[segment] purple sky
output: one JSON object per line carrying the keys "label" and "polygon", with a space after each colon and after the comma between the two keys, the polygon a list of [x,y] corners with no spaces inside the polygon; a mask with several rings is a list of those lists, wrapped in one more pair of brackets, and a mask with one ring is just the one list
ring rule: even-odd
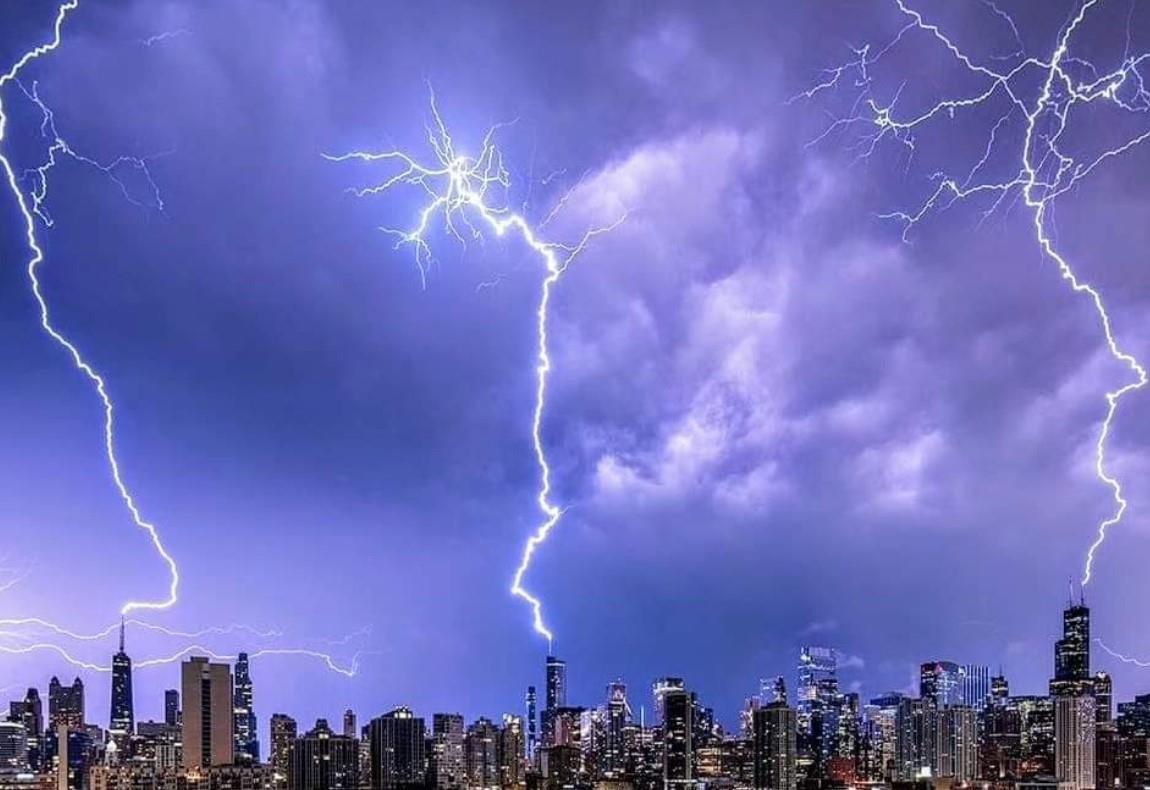
{"label": "purple sky", "polygon": [[[537,521],[529,427],[538,261],[513,240],[461,248],[440,235],[426,289],[409,250],[394,251],[379,225],[409,225],[422,203],[410,192],[357,202],[344,192],[372,175],[323,161],[321,153],[395,146],[424,151],[428,80],[459,145],[476,149],[491,123],[518,118],[501,136],[518,202],[538,221],[584,176],[549,233],[568,239],[627,210],[629,220],[581,257],[557,287],[553,311],[554,378],[543,430],[566,515],[527,579],[545,601],[577,702],[598,703],[609,680],[622,675],[642,702],[655,675],[681,674],[728,723],[762,676],[793,673],[799,644],[831,643],[849,657],[842,681],[868,695],[908,686],[917,663],[931,658],[1002,665],[1018,692],[1044,689],[1067,587],[1111,501],[1091,468],[1106,393],[1129,374],[1108,356],[1096,315],[1039,254],[1026,208],[1011,200],[985,221],[979,202],[940,212],[908,236],[880,213],[916,208],[932,192],[931,172],[976,161],[995,118],[977,113],[922,130],[913,159],[893,143],[861,162],[851,133],[806,145],[850,105],[849,91],[788,104],[860,43],[889,41],[904,21],[893,3],[666,5],[607,3],[554,8],[436,4],[407,7],[296,2],[129,2],[84,6],[66,24],[64,46],[28,72],[75,146],[94,156],[151,155],[165,211],[133,206],[107,178],[73,163],[54,171],[43,280],[59,322],[106,375],[117,406],[124,475],[182,566],[182,603],[153,621],[188,630],[235,621],[286,632],[277,644],[368,655],[352,681],[303,658],[269,657],[253,663],[257,713],[333,718],[350,705],[365,718],[397,705],[489,715],[518,708],[524,686],[541,683],[544,643],[531,633],[528,610],[506,592],[524,539]],[[0,201],[2,564],[29,574],[0,597],[2,616],[44,616],[81,631],[112,623],[123,599],[162,595],[165,572],[115,495],[101,448],[99,401],[37,324],[15,203]],[[1058,247],[1106,297],[1119,339],[1137,356],[1150,358],[1146,148],[1102,168],[1057,206]],[[1088,595],[1099,637],[1133,655],[1150,656],[1144,565],[1150,539],[1149,400],[1138,393],[1123,402],[1111,444],[1112,466],[1125,481],[1131,510],[1100,553]],[[937,40],[915,30],[873,76],[888,98],[904,79],[907,112],[970,86]],[[915,4],[981,57],[1012,51],[1011,30],[985,5]],[[1026,51],[1046,56],[1074,3],[1012,4]],[[1082,53],[1112,67],[1125,45],[1128,4],[1116,0],[1083,32]],[[10,153],[21,168],[41,162],[38,116],[19,91],[6,90]],[[2,63],[47,34],[51,7],[5,10],[0,43]],[[41,685],[68,666],[45,653],[0,661],[0,686]],[[175,668],[137,673],[137,716],[157,716]],[[1095,665],[1115,672],[1119,698],[1147,690],[1146,672],[1096,654]],[[1120,130],[1106,115],[1084,115],[1073,143],[1107,145]],[[180,648],[181,642],[130,632],[129,652],[138,660]],[[91,720],[106,724],[107,677],[89,675]],[[1132,16],[1133,48],[1150,46],[1150,16]],[[112,642],[74,646],[77,655],[106,661]],[[217,637],[219,651],[259,647],[251,640]],[[187,31],[147,47],[141,40],[164,31]],[[370,626],[346,646],[322,642]],[[147,199],[146,184],[126,181],[133,198]]]}

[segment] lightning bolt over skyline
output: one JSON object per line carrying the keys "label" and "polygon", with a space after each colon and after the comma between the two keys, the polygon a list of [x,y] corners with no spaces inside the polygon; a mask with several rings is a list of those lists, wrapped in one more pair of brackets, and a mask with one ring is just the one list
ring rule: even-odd
{"label": "lightning bolt over skyline", "polygon": [[613,229],[625,220],[625,214],[609,225],[587,231],[575,245],[542,240],[534,226],[521,214],[489,201],[506,197],[512,181],[494,137],[500,126],[489,128],[475,157],[459,153],[438,109],[434,92],[429,85],[431,125],[427,127],[428,143],[434,158],[429,165],[400,150],[358,151],[323,157],[333,162],[385,163],[396,166],[396,173],[371,186],[349,190],[357,197],[377,195],[401,186],[419,187],[429,198],[412,229],[380,228],[398,239],[395,247],[412,246],[423,285],[433,258],[426,236],[434,219],[441,218],[444,230],[465,247],[468,239],[480,240],[483,232],[472,222],[473,217],[500,238],[513,231],[540,259],[545,269],[536,306],[536,335],[535,398],[530,420],[533,451],[540,478],[535,500],[543,519],[527,538],[509,590],[531,608],[533,630],[553,645],[554,634],[544,621],[542,600],[525,586],[524,581],[535,555],[562,517],[562,508],[552,500],[552,471],[541,435],[552,362],[549,350],[548,319],[553,290],[566,269],[594,237]]}
{"label": "lightning bolt over skyline", "polygon": [[[103,443],[105,456],[115,487],[134,524],[145,533],[167,570],[167,591],[163,598],[125,601],[119,608],[120,620],[96,632],[82,633],[37,617],[0,619],[0,654],[17,655],[49,650],[80,670],[110,672],[111,667],[81,658],[56,641],[43,641],[43,634],[79,642],[97,642],[110,639],[125,623],[169,637],[188,639],[244,633],[259,640],[276,639],[284,635],[280,630],[261,630],[241,624],[213,626],[195,631],[183,631],[125,617],[133,612],[170,610],[179,600],[180,573],[175,559],[168,550],[155,523],[145,517],[124,477],[116,446],[115,407],[104,378],[77,346],[53,321],[39,272],[46,255],[37,233],[37,219],[48,229],[55,224],[45,205],[49,192],[49,174],[65,158],[94,169],[112,181],[131,204],[144,205],[133,197],[118,171],[125,168],[136,171],[147,185],[152,207],[163,211],[163,199],[145,158],[124,155],[105,163],[79,152],[59,131],[54,113],[40,95],[36,81],[27,86],[20,78],[26,67],[61,47],[64,23],[79,6],[79,0],[68,0],[57,8],[50,40],[25,52],[0,77],[0,165],[22,219],[23,235],[29,254],[26,272],[43,331],[66,352],[73,365],[93,387],[103,410]],[[14,84],[41,113],[40,134],[49,143],[44,161],[19,175],[7,151],[8,115],[3,91]],[[349,665],[341,665],[330,653],[303,647],[263,646],[251,652],[248,657],[277,656],[302,656],[320,660],[329,670],[350,678],[357,674],[363,650],[356,651]],[[236,656],[215,651],[201,644],[192,644],[170,654],[138,660],[136,669],[171,664],[194,652],[219,660],[232,660]],[[346,645],[367,633],[364,629],[327,642]],[[26,574],[12,575],[0,585],[0,593],[22,580]],[[26,189],[21,185],[25,178],[32,185]]]}
{"label": "lightning bolt over skyline", "polygon": [[[1095,559],[1111,528],[1120,522],[1129,506],[1120,481],[1107,465],[1106,450],[1120,402],[1127,395],[1145,387],[1149,379],[1145,366],[1119,343],[1101,292],[1080,276],[1055,243],[1054,202],[1071,191],[1100,166],[1150,140],[1150,129],[1129,135],[1119,143],[1083,159],[1067,152],[1063,137],[1080,107],[1104,103],[1130,114],[1150,116],[1150,95],[1145,86],[1144,72],[1150,65],[1150,53],[1130,53],[1129,35],[1125,52],[1117,64],[1105,70],[1070,53],[1074,38],[1098,0],[1084,0],[1062,27],[1048,57],[1028,56],[1013,18],[989,0],[983,6],[1008,26],[1018,49],[1011,54],[991,56],[989,65],[968,54],[954,39],[903,0],[894,1],[905,21],[893,38],[879,48],[868,45],[852,49],[856,58],[824,72],[823,79],[794,99],[808,99],[846,87],[856,91],[848,114],[835,118],[809,145],[860,127],[864,130],[854,144],[861,160],[870,157],[885,139],[904,146],[909,164],[916,152],[916,136],[936,122],[943,123],[987,108],[1000,114],[987,133],[980,157],[965,167],[934,173],[934,191],[914,209],[889,212],[880,216],[902,223],[904,242],[919,223],[957,203],[983,197],[991,202],[982,217],[990,216],[1009,199],[1019,199],[1032,214],[1034,237],[1044,257],[1052,261],[1072,292],[1086,298],[1097,315],[1109,354],[1132,374],[1132,379],[1106,393],[1107,410],[1094,446],[1094,472],[1111,493],[1114,507],[1110,515],[1099,522],[1084,559],[1080,583],[1085,586],[1093,579]],[[921,110],[903,110],[900,100],[906,81],[902,81],[888,100],[876,98],[874,70],[913,32],[922,33],[945,50],[948,56],[980,84],[968,93],[934,100]],[[1018,131],[1011,173],[998,180],[985,177],[992,161],[1009,145],[1009,129]]]}

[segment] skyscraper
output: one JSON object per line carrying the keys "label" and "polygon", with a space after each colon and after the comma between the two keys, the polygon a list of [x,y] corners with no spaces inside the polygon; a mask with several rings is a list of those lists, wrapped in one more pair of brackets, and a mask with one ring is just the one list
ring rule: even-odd
{"label": "skyscraper", "polygon": [[424,782],[425,730],[424,719],[415,716],[409,708],[401,707],[370,721],[368,728],[371,759],[371,789],[376,790],[402,790],[422,787]]}
{"label": "skyscraper", "polygon": [[122,617],[119,635],[119,649],[112,659],[112,672],[109,734],[115,743],[120,754],[127,755],[131,737],[135,731],[134,720],[131,660],[125,651],[125,623]]}
{"label": "skyscraper", "polygon": [[462,787],[465,781],[464,744],[464,721],[462,715],[457,713],[435,713],[432,718],[432,752],[430,756],[431,778],[433,784],[439,790]]}
{"label": "skyscraper", "polygon": [[693,778],[693,734],[694,726],[693,715],[695,707],[693,695],[684,689],[670,689],[663,695],[663,766],[664,790],[691,787]]}
{"label": "skyscraper", "polygon": [[964,664],[959,671],[961,704],[971,707],[976,711],[983,710],[992,694],[990,675],[988,666],[983,665]]}
{"label": "skyscraper", "polygon": [[686,687],[683,678],[667,676],[656,680],[652,688],[654,725],[660,725],[664,722],[665,710],[665,698],[668,693],[682,690]]}
{"label": "skyscraper", "polygon": [[796,765],[797,749],[797,716],[795,711],[787,706],[785,701],[772,701],[753,712],[753,743],[754,787],[758,790],[795,790],[797,783]]}
{"label": "skyscraper", "polygon": [[838,726],[837,652],[832,648],[813,646],[801,647],[798,675],[796,711],[798,734],[798,759],[799,771],[804,777],[821,778],[825,761],[836,753],[836,741]]}
{"label": "skyscraper", "polygon": [[192,657],[182,663],[181,670],[183,709],[182,721],[183,767],[201,769],[213,766],[233,764],[234,758],[234,703],[232,674],[228,665],[211,663],[206,657]]}
{"label": "skyscraper", "polygon": [[63,686],[55,675],[49,682],[49,724],[54,731],[60,724],[70,729],[79,730],[83,728],[85,715],[84,694],[84,684],[77,676],[71,686]]}
{"label": "skyscraper", "polygon": [[616,681],[608,685],[607,692],[605,731],[605,742],[603,752],[603,771],[611,778],[621,776],[625,768],[626,756],[626,728],[630,719],[630,712],[626,692],[626,685],[621,681]]}
{"label": "skyscraper", "polygon": [[1081,597],[1077,605],[1072,599],[1063,613],[1063,637],[1055,643],[1055,672],[1050,684],[1050,692],[1054,701],[1055,771],[1057,779],[1071,790],[1082,790],[1096,787],[1096,732],[1097,718],[1094,680],[1090,675],[1090,614]]}
{"label": "skyscraper", "polygon": [[257,721],[253,706],[253,686],[250,674],[249,658],[247,652],[240,652],[237,657],[235,668],[235,678],[233,696],[234,758],[235,764],[248,765],[259,761],[259,750]]}
{"label": "skyscraper", "polygon": [[1050,692],[1052,696],[1092,694],[1092,682],[1090,676],[1090,612],[1081,599],[1076,605],[1072,600],[1063,613],[1063,637],[1055,643],[1055,672],[1050,684]]}
{"label": "skyscraper", "polygon": [[1113,692],[1112,679],[1108,673],[1101,671],[1094,674],[1092,681],[1092,689],[1095,700],[1097,721],[1101,723],[1111,721],[1113,717]]}
{"label": "skyscraper", "polygon": [[1093,696],[1077,695],[1064,695],[1055,698],[1055,753],[1056,775],[1060,784],[1065,783],[1069,790],[1088,790],[1096,787],[1096,719],[1095,702]]}
{"label": "skyscraper", "polygon": [[284,714],[276,713],[271,716],[270,723],[270,763],[273,773],[273,780],[278,788],[287,787],[292,775],[292,766],[291,757],[293,745],[297,737],[297,722],[291,717]]}
{"label": "skyscraper", "polygon": [[10,703],[10,711],[9,720],[23,724],[26,736],[26,754],[29,767],[33,770],[39,770],[44,752],[43,747],[44,720],[42,703],[38,691],[35,687],[29,687],[23,699]]}
{"label": "skyscraper", "polygon": [[359,762],[359,748],[357,739],[334,733],[325,719],[318,719],[314,728],[295,740],[291,748],[291,787],[295,790],[359,790],[358,766]]}
{"label": "skyscraper", "polygon": [[527,725],[526,752],[526,756],[529,761],[534,761],[538,744],[537,735],[537,706],[536,689],[534,685],[530,685],[527,689],[525,700]]}
{"label": "skyscraper", "polygon": [[343,736],[354,738],[357,737],[357,717],[354,711],[350,708],[345,710],[343,717]]}
{"label": "skyscraper", "polygon": [[502,726],[499,732],[498,758],[499,764],[499,785],[504,790],[517,790],[525,785],[524,760],[524,734],[522,717],[504,713],[502,720]]}
{"label": "skyscraper", "polygon": [[180,718],[180,704],[179,691],[175,689],[169,689],[165,691],[164,702],[165,708],[165,724],[172,726],[178,726]]}
{"label": "skyscraper", "polygon": [[947,661],[934,661],[921,664],[920,669],[920,697],[924,702],[939,708],[950,705],[962,704],[961,668],[956,663]]}
{"label": "skyscraper", "polygon": [[1000,669],[1000,673],[991,679],[991,698],[995,703],[1000,703],[1009,698],[1009,683],[1007,679]]}
{"label": "skyscraper", "polygon": [[471,790],[496,790],[499,786],[500,774],[499,770],[498,749],[499,733],[493,722],[485,717],[481,717],[468,727],[464,741],[466,785]]}
{"label": "skyscraper", "polygon": [[764,678],[760,680],[759,704],[764,706],[774,702],[781,702],[785,704],[788,702],[785,679],[781,675],[768,678]]}
{"label": "skyscraper", "polygon": [[542,717],[542,734],[544,747],[555,745],[555,732],[554,719],[557,709],[567,706],[567,669],[565,661],[549,654],[546,659],[545,672],[545,706]]}
{"label": "skyscraper", "polygon": [[15,721],[0,721],[0,778],[6,774],[14,774],[28,771],[29,767],[27,759],[27,734],[23,723]]}

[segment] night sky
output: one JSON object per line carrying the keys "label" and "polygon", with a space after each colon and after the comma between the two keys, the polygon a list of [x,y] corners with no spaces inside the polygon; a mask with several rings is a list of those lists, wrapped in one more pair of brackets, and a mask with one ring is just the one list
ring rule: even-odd
{"label": "night sky", "polygon": [[[63,46],[25,72],[75,148],[97,159],[149,156],[162,210],[137,172],[122,170],[124,190],[93,168],[66,161],[51,174],[43,285],[59,325],[108,378],[125,478],[182,567],[181,603],[147,619],[177,629],[240,622],[285,633],[274,641],[233,634],[200,641],[222,652],[274,644],[329,651],[343,663],[362,650],[360,675],[349,680],[304,657],[261,657],[252,668],[261,732],[273,711],[335,720],[350,705],[365,719],[398,705],[477,716],[519,710],[525,685],[541,685],[545,645],[508,589],[524,540],[538,521],[530,430],[539,260],[513,239],[461,245],[438,231],[425,287],[410,249],[396,250],[379,226],[411,226],[424,197],[408,190],[359,201],[347,193],[383,172],[323,159],[354,148],[425,150],[429,82],[459,147],[476,151],[491,124],[517,120],[498,135],[513,181],[509,200],[539,222],[570,192],[545,236],[568,240],[627,211],[627,220],[581,256],[556,287],[552,316],[553,379],[543,430],[565,516],[528,575],[570,666],[571,702],[597,705],[607,682],[621,676],[644,704],[654,676],[680,674],[728,724],[763,676],[794,673],[800,644],[830,644],[843,650],[842,684],[868,695],[907,687],[928,658],[1002,666],[1017,693],[1044,691],[1069,581],[1080,577],[1086,548],[1114,503],[1092,469],[1106,393],[1131,377],[1108,353],[1096,313],[1040,254],[1025,205],[972,201],[933,215],[909,233],[881,214],[921,206],[940,168],[968,169],[979,158],[996,116],[977,111],[921,129],[914,152],[887,140],[865,159],[857,127],[809,143],[852,108],[852,86],[789,102],[865,42],[889,42],[906,20],[893,2],[505,4],[136,1],[81,5],[65,24]],[[38,324],[17,205],[7,190],[0,202],[0,565],[17,583],[0,594],[0,617],[45,617],[80,631],[113,623],[124,599],[163,596],[166,571],[122,506],[103,458],[100,401]],[[1056,206],[1058,248],[1105,297],[1120,342],[1150,360],[1149,147],[1102,166]],[[1100,552],[1087,595],[1096,634],[1117,650],[1148,658],[1146,558],[1150,549],[1150,392],[1125,398],[1110,443],[1111,466],[1124,482],[1131,509]],[[910,112],[972,85],[935,37],[912,30],[874,73],[874,90]],[[1092,15],[1076,51],[1111,69],[1127,47],[1150,48],[1150,7],[1109,0]],[[1019,43],[989,4],[915,4],[978,57],[1008,56]],[[0,59],[5,67],[49,33],[55,5],[24,3],[0,11]],[[1028,53],[1047,56],[1076,2],[1006,3]],[[42,163],[38,109],[9,85],[7,151],[19,170]],[[75,671],[49,652],[0,659],[0,685],[11,695]],[[1071,143],[1085,150],[1110,145],[1133,127],[1100,111],[1080,116]],[[177,667],[136,672],[137,719],[158,716]],[[1119,700],[1150,689],[1150,676],[1095,651],[1094,666],[1114,672]],[[137,662],[187,644],[129,628],[128,651]],[[90,721],[107,725],[108,676],[87,672]],[[106,663],[115,639],[68,649]],[[1000,169],[1022,142],[1008,126]]]}

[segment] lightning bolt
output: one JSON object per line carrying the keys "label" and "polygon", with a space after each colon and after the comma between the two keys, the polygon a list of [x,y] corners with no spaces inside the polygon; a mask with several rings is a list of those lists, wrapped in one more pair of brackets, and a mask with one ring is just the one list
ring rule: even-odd
{"label": "lightning bolt", "polygon": [[1111,656],[1122,662],[1144,668],[1150,667],[1150,661],[1143,660],[1120,653],[1106,645],[1101,639],[1095,637],[1093,641],[1107,653]]}
{"label": "lightning bolt", "polygon": [[489,129],[482,142],[479,154],[474,157],[459,153],[437,107],[434,91],[429,87],[432,124],[426,128],[433,161],[427,165],[399,149],[379,152],[355,151],[338,155],[323,155],[331,162],[355,161],[393,165],[395,172],[380,183],[350,191],[357,197],[377,195],[401,186],[421,188],[429,198],[411,229],[380,228],[397,239],[396,248],[412,247],[424,287],[433,256],[426,237],[434,219],[440,219],[446,232],[466,247],[467,239],[482,240],[482,234],[476,222],[499,237],[513,232],[537,255],[544,269],[536,310],[535,399],[530,421],[533,451],[540,478],[535,500],[543,519],[526,540],[509,592],[526,602],[531,609],[533,630],[552,644],[555,637],[543,618],[543,602],[523,584],[536,553],[562,517],[562,508],[552,500],[552,471],[541,435],[552,362],[549,351],[548,318],[553,289],[569,266],[594,237],[613,229],[625,220],[626,214],[609,225],[586,232],[575,246],[541,239],[529,219],[492,200],[498,195],[505,198],[510,186],[510,176],[494,138],[499,126]]}
{"label": "lightning bolt", "polygon": [[[133,198],[119,171],[125,167],[137,171],[150,188],[152,204],[162,212],[164,203],[145,158],[122,156],[105,163],[79,152],[58,130],[54,114],[41,97],[34,81],[30,88],[20,81],[20,74],[35,61],[61,47],[63,23],[78,6],[80,0],[68,0],[58,7],[50,40],[24,53],[0,78],[0,164],[23,221],[24,235],[30,256],[26,269],[44,332],[69,355],[75,368],[92,384],[103,408],[103,430],[105,454],[115,486],[135,525],[144,531],[168,570],[168,591],[162,600],[127,601],[120,607],[121,620],[93,634],[78,632],[37,617],[0,619],[0,654],[20,655],[44,651],[52,652],[79,669],[107,673],[112,667],[80,658],[56,642],[42,641],[46,634],[63,639],[90,643],[106,639],[125,623],[169,637],[188,639],[244,633],[261,640],[275,639],[284,635],[278,630],[261,630],[239,624],[209,627],[195,631],[181,631],[135,619],[122,619],[131,612],[167,610],[177,603],[180,578],[176,562],[166,549],[156,526],[143,516],[122,474],[115,441],[115,408],[102,375],[89,363],[77,346],[54,325],[38,272],[45,256],[37,234],[37,218],[47,228],[54,224],[46,206],[50,172],[65,158],[97,170],[117,185],[124,197],[135,205],[144,205]],[[6,151],[8,117],[2,90],[13,82],[41,112],[40,134],[49,142],[45,162],[22,173],[31,184],[26,192]],[[350,678],[357,674],[360,660],[368,651],[356,651],[350,664],[342,665],[327,652],[307,648],[267,646],[249,653],[250,658],[269,656],[302,656],[319,660],[329,669]],[[136,669],[171,664],[192,653],[204,654],[216,660],[235,660],[235,655],[221,654],[199,644],[192,644],[174,653],[136,661]],[[325,641],[343,646],[370,632],[362,629],[342,638]],[[143,42],[148,46],[188,31],[178,31],[159,35]],[[0,593],[19,581],[22,575],[0,584]]]}
{"label": "lightning bolt", "polygon": [[[174,605],[178,599],[179,572],[175,561],[166,549],[155,525],[143,517],[130,490],[124,481],[115,445],[115,408],[103,377],[87,360],[76,345],[67,338],[53,323],[47,302],[43,294],[38,270],[45,257],[37,236],[35,218],[41,212],[41,204],[46,194],[46,172],[55,162],[55,153],[70,154],[71,148],[56,135],[49,164],[39,169],[40,179],[37,189],[27,196],[21,187],[14,168],[4,149],[7,132],[7,117],[4,104],[0,97],[0,164],[24,221],[25,238],[31,256],[26,268],[33,295],[39,308],[41,327],[71,358],[75,368],[85,376],[94,387],[104,411],[103,433],[106,458],[116,487],[136,526],[147,534],[154,548],[168,568],[169,582],[166,598],[152,601],[127,601],[121,608],[121,615],[140,610],[164,610]],[[9,70],[0,76],[0,89],[17,80],[22,70],[37,59],[56,50],[61,45],[63,25],[69,14],[78,7],[78,0],[69,0],[58,8],[51,41],[26,52]],[[36,102],[51,120],[51,115],[37,97]]]}
{"label": "lightning bolt", "polygon": [[[935,174],[936,188],[914,211],[895,211],[882,216],[902,223],[904,241],[918,222],[961,201],[979,197],[992,200],[984,218],[1014,195],[1031,211],[1036,241],[1044,256],[1052,262],[1073,293],[1086,297],[1097,315],[1110,355],[1133,374],[1132,380],[1106,393],[1107,410],[1095,446],[1095,474],[1111,491],[1114,508],[1110,516],[1100,522],[1085,557],[1081,581],[1084,586],[1092,580],[1094,561],[1111,528],[1120,522],[1128,506],[1120,481],[1106,466],[1106,449],[1120,402],[1126,396],[1147,386],[1148,374],[1142,363],[1119,344],[1101,293],[1077,274],[1052,238],[1054,201],[1079,185],[1094,169],[1150,140],[1150,131],[1134,134],[1090,159],[1080,160],[1064,151],[1060,144],[1076,107],[1103,101],[1131,114],[1150,114],[1150,97],[1142,73],[1150,63],[1150,53],[1130,54],[1129,42],[1120,64],[1106,73],[1070,53],[1072,38],[1098,0],[1084,0],[1062,29],[1048,58],[1025,56],[1014,20],[989,0],[983,4],[1008,24],[1019,51],[992,58],[1005,64],[988,66],[971,57],[940,28],[902,0],[894,0],[906,22],[885,46],[854,48],[855,59],[824,72],[822,80],[794,99],[810,99],[848,84],[859,89],[848,114],[834,119],[810,144],[861,125],[865,130],[854,144],[861,158],[869,157],[886,138],[907,148],[908,165],[915,152],[915,134],[932,122],[952,119],[962,113],[1004,102],[1005,108],[989,133],[982,155],[963,175]],[[941,99],[920,112],[902,114],[898,108],[900,89],[886,102],[874,98],[872,69],[911,32],[925,33],[982,85],[966,95]],[[993,155],[1003,144],[1002,129],[1020,122],[1023,130],[1016,173],[997,181],[982,177]],[[1026,95],[1027,85],[1041,85],[1032,100]]]}

